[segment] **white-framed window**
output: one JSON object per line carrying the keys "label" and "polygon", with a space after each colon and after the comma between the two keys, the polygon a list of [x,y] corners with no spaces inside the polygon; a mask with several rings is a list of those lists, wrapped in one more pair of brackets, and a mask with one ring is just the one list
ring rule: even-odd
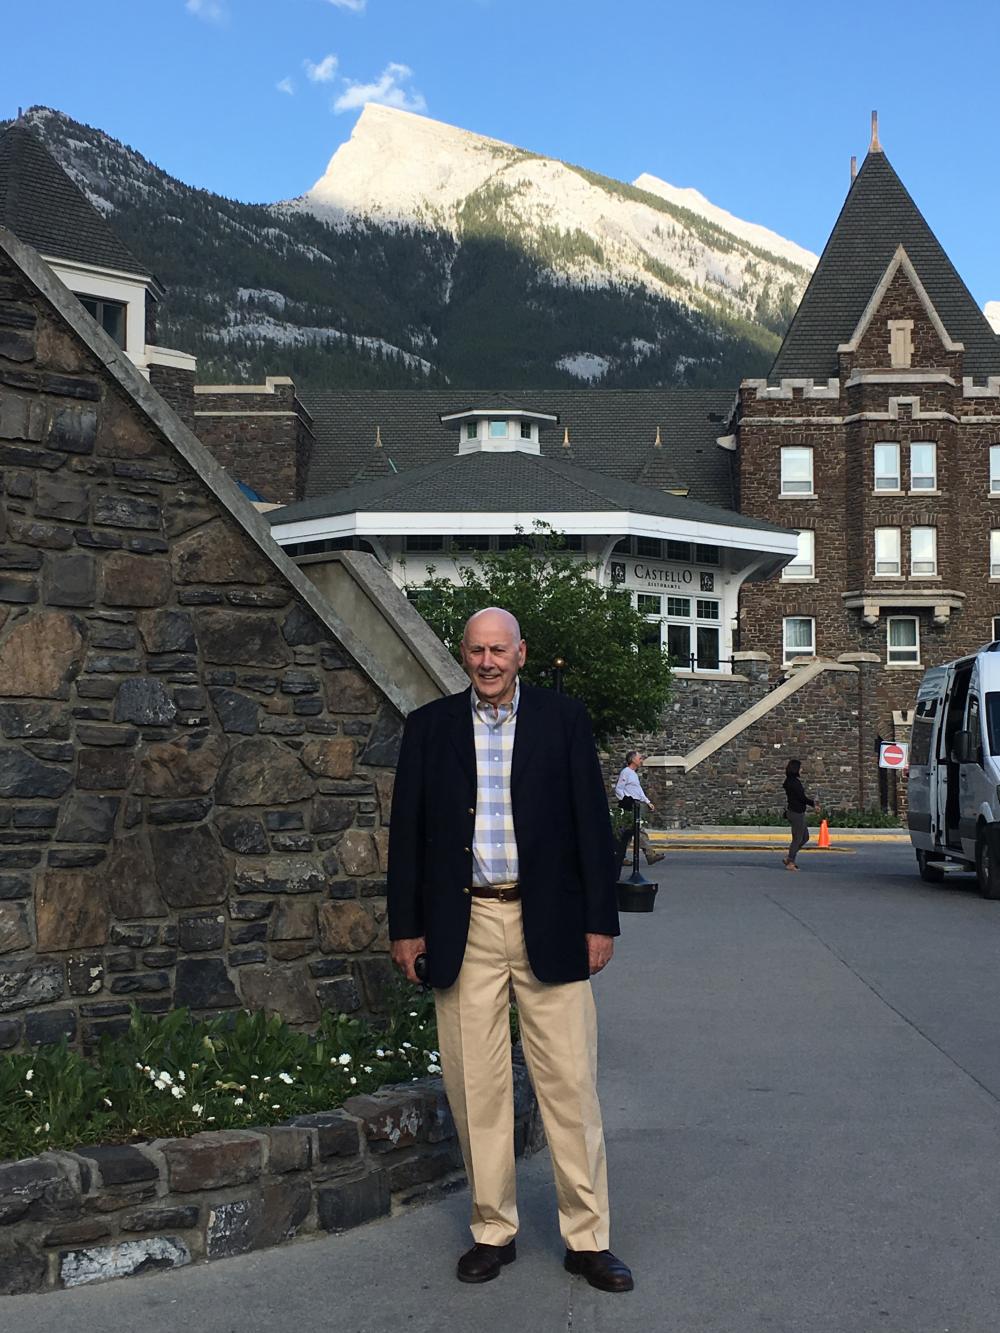
{"label": "white-framed window", "polygon": [[508,435],[508,424],[506,420],[491,419],[489,422],[489,437],[495,439],[506,439]]}
{"label": "white-framed window", "polygon": [[874,491],[900,491],[900,447],[898,443],[890,442],[882,442],[874,445]]}
{"label": "white-framed window", "polygon": [[810,617],[785,617],[783,621],[783,659],[786,664],[798,658],[815,656],[815,620]]}
{"label": "white-framed window", "polygon": [[996,494],[1000,493],[1000,445],[995,445],[990,447],[989,453],[990,461],[990,490],[991,494]]}
{"label": "white-framed window", "polygon": [[127,307],[125,303],[80,293],[78,297],[81,304],[111,337],[120,348],[124,349],[126,345],[126,323]]}
{"label": "white-framed window", "polygon": [[469,440],[474,440],[478,438],[478,423],[474,421],[466,422],[466,438]]}
{"label": "white-framed window", "polygon": [[933,527],[913,527],[910,531],[910,572],[913,577],[929,577],[937,574],[937,529]]}
{"label": "white-framed window", "polygon": [[783,580],[813,579],[815,569],[815,533],[811,530],[803,530],[798,533],[798,549],[793,560],[783,568],[781,576]]}
{"label": "white-framed window", "polygon": [[809,447],[782,447],[780,465],[780,494],[785,495],[811,495],[814,491],[813,468],[813,449]]}
{"label": "white-framed window", "polygon": [[993,529],[990,534],[990,574],[991,578],[1000,578],[1000,529]]}
{"label": "white-framed window", "polygon": [[718,601],[706,599],[697,599],[696,606],[697,619],[702,620],[718,620],[720,613],[720,605]]}
{"label": "white-framed window", "polygon": [[919,624],[918,618],[913,616],[892,616],[887,618],[887,664],[920,664]]}
{"label": "white-framed window", "polygon": [[641,593],[637,595],[637,609],[643,616],[661,616],[662,600],[660,594],[645,594]]}
{"label": "white-framed window", "polygon": [[874,535],[875,575],[880,577],[901,575],[901,553],[900,528],[875,528]]}
{"label": "white-framed window", "polygon": [[530,421],[521,420],[520,425],[520,438],[526,440],[532,440],[532,425]]}
{"label": "white-framed window", "polygon": [[915,442],[910,445],[910,489],[914,491],[925,490],[932,491],[937,489],[936,444],[932,442]]}

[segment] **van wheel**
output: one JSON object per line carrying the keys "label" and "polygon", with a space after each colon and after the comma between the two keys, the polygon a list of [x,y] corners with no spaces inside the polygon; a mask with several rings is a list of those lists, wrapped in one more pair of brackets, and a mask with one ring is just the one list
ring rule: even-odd
{"label": "van wheel", "polygon": [[925,882],[937,884],[944,881],[944,871],[941,865],[930,860],[927,852],[921,848],[915,852],[920,876]]}
{"label": "van wheel", "polygon": [[976,876],[981,897],[991,900],[1000,899],[1000,867],[996,863],[991,851],[990,843],[985,834],[985,830],[981,828],[978,832],[976,846]]}

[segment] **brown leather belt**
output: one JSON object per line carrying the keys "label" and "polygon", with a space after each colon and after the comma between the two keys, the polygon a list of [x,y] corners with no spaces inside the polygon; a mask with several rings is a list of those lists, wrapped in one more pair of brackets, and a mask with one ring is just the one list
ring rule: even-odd
{"label": "brown leather belt", "polygon": [[506,886],[472,886],[469,891],[473,897],[503,901],[517,901],[520,897],[520,888],[518,884]]}

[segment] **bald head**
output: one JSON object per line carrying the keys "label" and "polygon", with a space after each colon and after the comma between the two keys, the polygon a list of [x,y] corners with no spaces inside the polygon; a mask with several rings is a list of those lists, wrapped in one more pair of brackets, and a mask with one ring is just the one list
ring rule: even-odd
{"label": "bald head", "polygon": [[514,695],[517,674],[526,657],[526,648],[517,619],[509,612],[501,608],[489,607],[475,613],[467,622],[464,630],[461,647],[463,665],[481,699],[496,706],[510,702]]}

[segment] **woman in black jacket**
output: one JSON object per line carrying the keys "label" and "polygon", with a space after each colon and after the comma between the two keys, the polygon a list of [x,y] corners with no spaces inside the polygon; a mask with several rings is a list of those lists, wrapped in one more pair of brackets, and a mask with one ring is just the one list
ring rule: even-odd
{"label": "woman in black jacket", "polygon": [[806,795],[800,776],[801,760],[791,759],[786,766],[786,775],[783,785],[786,796],[786,812],[791,828],[791,840],[787,856],[782,861],[788,871],[797,871],[796,856],[809,840],[809,833],[806,823],[806,807],[819,808],[814,801]]}

